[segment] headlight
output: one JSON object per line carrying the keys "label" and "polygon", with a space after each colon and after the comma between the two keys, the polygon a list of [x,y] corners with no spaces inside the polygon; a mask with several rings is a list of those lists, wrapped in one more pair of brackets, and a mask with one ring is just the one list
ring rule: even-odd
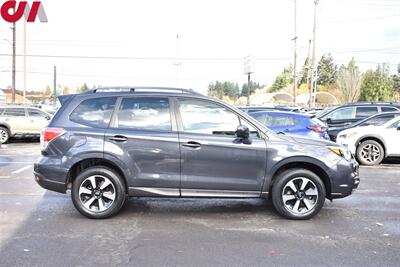
{"label": "headlight", "polygon": [[343,139],[354,137],[353,136],[357,135],[358,134],[354,132],[353,133],[347,134],[342,134],[337,137]]}
{"label": "headlight", "polygon": [[336,146],[332,146],[328,148],[332,151],[332,152],[341,157],[342,157],[348,161],[350,161],[352,157],[351,153],[347,148]]}

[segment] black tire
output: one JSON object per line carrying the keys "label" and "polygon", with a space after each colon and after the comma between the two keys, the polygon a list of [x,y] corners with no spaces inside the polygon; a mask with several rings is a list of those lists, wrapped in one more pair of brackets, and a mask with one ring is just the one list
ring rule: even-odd
{"label": "black tire", "polygon": [[[76,209],[83,215],[92,219],[103,219],[111,217],[120,211],[125,202],[126,196],[126,192],[124,182],[120,176],[120,175],[111,169],[101,166],[95,166],[87,169],[80,173],[73,181],[72,185],[71,198]],[[97,190],[97,192],[101,191],[100,188],[105,183],[106,179],[112,183],[104,189],[105,193],[113,194],[114,200],[112,201],[101,192],[98,197],[95,193],[89,194],[80,194],[81,187],[90,190],[91,186],[90,177],[95,177],[95,180],[98,181],[98,186],[91,191]],[[95,198],[92,205],[89,204],[89,208],[85,207],[84,201],[92,200],[92,198]],[[100,210],[100,201],[108,207],[103,211]],[[96,200],[97,202],[97,208],[96,205]]]}
{"label": "black tire", "polygon": [[0,143],[3,144],[7,143],[9,140],[10,136],[10,132],[7,128],[0,126]]}
{"label": "black tire", "polygon": [[359,144],[356,151],[356,156],[361,165],[365,165],[370,166],[379,165],[383,160],[385,156],[385,152],[384,149],[381,144],[373,140],[366,140]]}
{"label": "black tire", "polygon": [[[282,216],[289,219],[298,220],[306,220],[311,218],[318,214],[325,202],[326,192],[325,186],[321,179],[314,173],[308,170],[302,169],[289,169],[279,174],[275,179],[272,188],[272,202],[277,212]],[[298,190],[299,193],[295,193],[288,184],[291,180],[297,188],[300,189],[303,182],[303,177],[307,181],[304,190]],[[284,205],[283,197],[292,197],[294,199],[286,200]],[[297,200],[299,202],[299,206],[297,206],[297,212],[294,211]],[[290,209],[289,205],[292,205],[292,210]],[[309,209],[306,207],[312,207],[313,207]],[[310,195],[307,194],[309,191]]]}

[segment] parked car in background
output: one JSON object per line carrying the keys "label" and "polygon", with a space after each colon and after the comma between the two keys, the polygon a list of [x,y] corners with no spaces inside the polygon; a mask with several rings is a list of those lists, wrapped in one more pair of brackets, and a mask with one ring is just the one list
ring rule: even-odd
{"label": "parked car in background", "polygon": [[37,108],[32,107],[18,106],[10,106],[6,105],[4,106],[0,106],[0,143],[4,144],[8,141],[10,137],[18,136],[23,137],[31,137],[40,136],[42,129],[46,127],[51,119],[51,115]]}
{"label": "parked car in background", "polygon": [[342,127],[332,127],[328,129],[328,133],[331,140],[335,142],[336,142],[337,137],[338,133],[344,130],[357,127],[380,125],[400,115],[400,112],[383,112],[385,113],[380,113],[372,116],[348,126]]}
{"label": "parked car in background", "polygon": [[306,111],[307,110],[301,107],[281,106],[269,106],[271,107],[265,106],[240,106],[239,109],[247,113],[251,113],[263,111],[283,111],[301,113],[305,113]]}
{"label": "parked car in background", "polygon": [[360,121],[371,116],[379,113],[388,112],[393,112],[400,111],[400,103],[378,103],[372,102],[366,103],[351,103],[336,107],[332,109],[327,112],[323,112],[317,115],[316,117],[328,125],[329,128],[334,127],[345,127]]}
{"label": "parked car in background", "polygon": [[[248,115],[225,103],[185,89],[147,88],[114,88],[94,89],[82,94],[61,96],[59,100],[62,104],[49,125],[43,132],[41,140],[42,155],[34,165],[35,180],[44,188],[63,193],[70,189],[72,201],[79,212],[90,218],[106,218],[118,213],[127,197],[180,197],[235,198],[271,198],[274,206],[280,215],[292,219],[308,219],[316,215],[324,205],[325,198],[332,200],[350,195],[360,182],[357,162],[353,159],[348,149],[328,141],[275,134]],[[148,110],[153,110],[150,118]]]}
{"label": "parked car in background", "polygon": [[276,132],[280,132],[297,135],[304,136],[311,138],[317,138],[321,139],[330,140],[327,131],[326,125],[316,118],[311,117],[307,115],[298,113],[279,111],[262,111],[248,114],[264,125],[268,128]]}
{"label": "parked car in background", "polygon": [[368,126],[351,128],[343,131],[338,134],[337,143],[346,146],[355,156],[360,163],[364,165],[377,165],[381,163],[384,158],[391,157],[400,157],[400,115],[395,118],[382,124]]}

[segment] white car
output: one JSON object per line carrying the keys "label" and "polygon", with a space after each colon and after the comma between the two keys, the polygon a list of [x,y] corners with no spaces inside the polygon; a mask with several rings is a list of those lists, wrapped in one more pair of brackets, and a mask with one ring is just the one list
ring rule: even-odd
{"label": "white car", "polygon": [[347,147],[362,165],[376,165],[381,163],[384,158],[391,157],[400,157],[400,117],[397,117],[389,121],[379,125],[350,128],[339,133],[337,139],[337,143]]}

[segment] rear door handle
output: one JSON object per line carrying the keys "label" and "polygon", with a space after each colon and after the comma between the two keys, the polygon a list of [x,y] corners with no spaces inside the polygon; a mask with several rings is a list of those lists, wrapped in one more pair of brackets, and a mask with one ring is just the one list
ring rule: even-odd
{"label": "rear door handle", "polygon": [[201,148],[201,144],[197,142],[190,141],[182,145],[185,147],[194,148],[194,149],[199,148]]}
{"label": "rear door handle", "polygon": [[116,136],[108,138],[112,141],[121,142],[125,142],[129,139],[127,137],[118,135]]}

